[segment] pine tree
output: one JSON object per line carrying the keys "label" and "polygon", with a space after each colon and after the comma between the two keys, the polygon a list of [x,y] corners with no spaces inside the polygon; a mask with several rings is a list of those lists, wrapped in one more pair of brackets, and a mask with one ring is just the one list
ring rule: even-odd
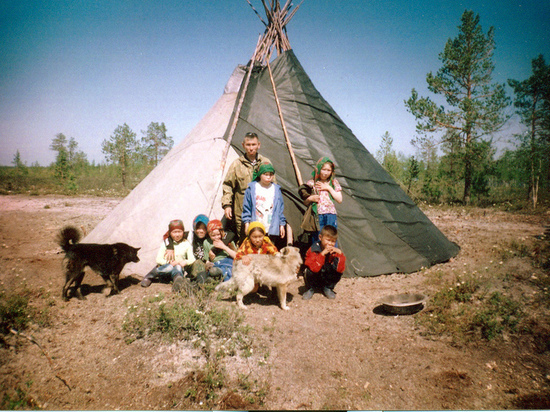
{"label": "pine tree", "polygon": [[462,14],[458,37],[448,40],[443,51],[439,56],[442,66],[436,74],[428,73],[426,79],[429,90],[433,93],[444,97],[447,107],[437,104],[428,97],[418,97],[418,92],[413,88],[411,97],[405,102],[408,111],[414,115],[418,122],[416,128],[419,135],[416,139],[423,140],[425,135],[439,133],[439,142],[446,142],[458,150],[462,160],[464,186],[463,201],[467,204],[470,200],[472,185],[479,154],[479,141],[485,140],[500,129],[509,118],[503,110],[510,104],[503,84],[491,84],[494,65],[492,58],[495,45],[493,26],[488,30],[487,34],[483,34],[479,16],[468,10]]}
{"label": "pine tree", "polygon": [[123,187],[126,187],[129,167],[132,165],[139,153],[140,147],[135,134],[125,122],[123,126],[118,126],[109,140],[104,140],[102,143],[102,151],[105,155],[108,162],[118,165],[119,167]]}
{"label": "pine tree", "polygon": [[532,74],[528,79],[521,81],[509,79],[508,83],[514,90],[515,95],[514,106],[522,124],[526,127],[526,131],[516,136],[519,142],[518,154],[525,158],[526,167],[525,176],[528,176],[528,196],[531,200],[533,207],[537,206],[540,181],[544,174],[543,170],[546,169],[546,175],[550,181],[550,66],[545,63],[544,56],[540,55],[532,61]]}
{"label": "pine tree", "polygon": [[142,142],[144,154],[148,161],[155,166],[156,166],[159,162],[173,146],[174,142],[172,137],[168,136],[166,127],[164,123],[151,122],[148,126],[147,130],[141,132],[145,135],[142,138]]}

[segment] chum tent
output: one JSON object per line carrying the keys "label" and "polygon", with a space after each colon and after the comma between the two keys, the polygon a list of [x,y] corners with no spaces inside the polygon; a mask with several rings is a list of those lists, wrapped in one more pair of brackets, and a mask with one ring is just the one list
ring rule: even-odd
{"label": "chum tent", "polygon": [[337,178],[342,187],[343,202],[336,205],[338,216],[339,245],[347,257],[346,277],[361,277],[395,273],[408,273],[446,261],[458,254],[460,247],[448,240],[373,157],[318,92],[290,47],[286,33],[286,25],[299,6],[291,10],[290,0],[282,8],[277,0],[269,3],[262,1],[267,16],[266,29],[260,38],[250,62],[245,66],[238,66],[231,75],[222,95],[210,110],[182,141],[169,152],[148,176],[85,238],[86,242],[108,243],[125,242],[140,248],[140,263],[127,265],[125,271],[144,275],[155,265],[155,257],[170,219],[183,219],[187,231],[191,229],[192,220],[201,212],[219,220],[223,215],[221,204],[222,181],[231,162],[243,153],[242,142],[246,132],[254,132],[259,136],[261,144],[260,152],[271,160],[284,195],[285,215],[296,236],[300,234],[300,224],[305,208],[298,194],[298,185],[308,180],[318,159],[326,155],[335,162]]}

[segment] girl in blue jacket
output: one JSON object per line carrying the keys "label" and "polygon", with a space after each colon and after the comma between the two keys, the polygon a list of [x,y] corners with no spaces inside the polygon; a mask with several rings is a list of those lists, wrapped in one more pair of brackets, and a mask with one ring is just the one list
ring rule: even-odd
{"label": "girl in blue jacket", "polygon": [[245,234],[250,223],[256,221],[260,222],[267,228],[267,234],[274,242],[284,238],[287,233],[286,228],[286,220],[284,214],[284,204],[280,185],[273,183],[275,171],[274,167],[270,164],[262,164],[254,174],[253,180],[248,186],[245,192],[243,206],[242,221],[245,226]]}

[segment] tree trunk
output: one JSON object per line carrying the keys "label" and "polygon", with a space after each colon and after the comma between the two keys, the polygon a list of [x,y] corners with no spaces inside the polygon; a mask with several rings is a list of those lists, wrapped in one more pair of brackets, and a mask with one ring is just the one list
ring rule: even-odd
{"label": "tree trunk", "polygon": [[463,204],[469,204],[471,199],[471,190],[473,170],[472,161],[472,154],[471,145],[472,141],[471,134],[467,132],[466,136],[464,152],[464,185]]}
{"label": "tree trunk", "polygon": [[463,203],[465,204],[469,204],[471,199],[471,195],[472,173],[472,167],[471,160],[469,157],[465,159],[464,186]]}

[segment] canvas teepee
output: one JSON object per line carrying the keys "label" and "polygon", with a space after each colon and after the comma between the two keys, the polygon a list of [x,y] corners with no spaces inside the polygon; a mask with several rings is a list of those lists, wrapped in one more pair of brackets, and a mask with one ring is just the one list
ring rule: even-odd
{"label": "canvas teepee", "polygon": [[[460,247],[448,240],[422,212],[365,148],[315,88],[290,47],[285,27],[299,6],[291,10],[290,0],[282,8],[277,0],[268,5],[262,0],[267,19],[265,32],[259,41],[249,65],[236,67],[222,95],[215,105],[181,143],[171,150],[152,172],[86,237],[85,241],[106,243],[125,242],[141,247],[139,264],[127,265],[127,271],[144,275],[153,266],[156,253],[170,219],[181,218],[189,229],[196,214],[205,213],[211,218],[220,218],[223,214],[221,207],[221,182],[231,162],[242,154],[242,138],[248,131],[257,133],[261,142],[261,152],[273,162],[285,199],[285,215],[295,232],[299,232],[301,217],[305,209],[297,193],[299,184],[309,178],[318,159],[326,155],[334,161],[338,178],[343,190],[343,203],[337,205],[338,217],[339,243],[348,260],[345,276],[371,276],[400,272],[412,272],[450,259],[458,253]],[[174,176],[179,176],[178,185],[174,187]]]}

